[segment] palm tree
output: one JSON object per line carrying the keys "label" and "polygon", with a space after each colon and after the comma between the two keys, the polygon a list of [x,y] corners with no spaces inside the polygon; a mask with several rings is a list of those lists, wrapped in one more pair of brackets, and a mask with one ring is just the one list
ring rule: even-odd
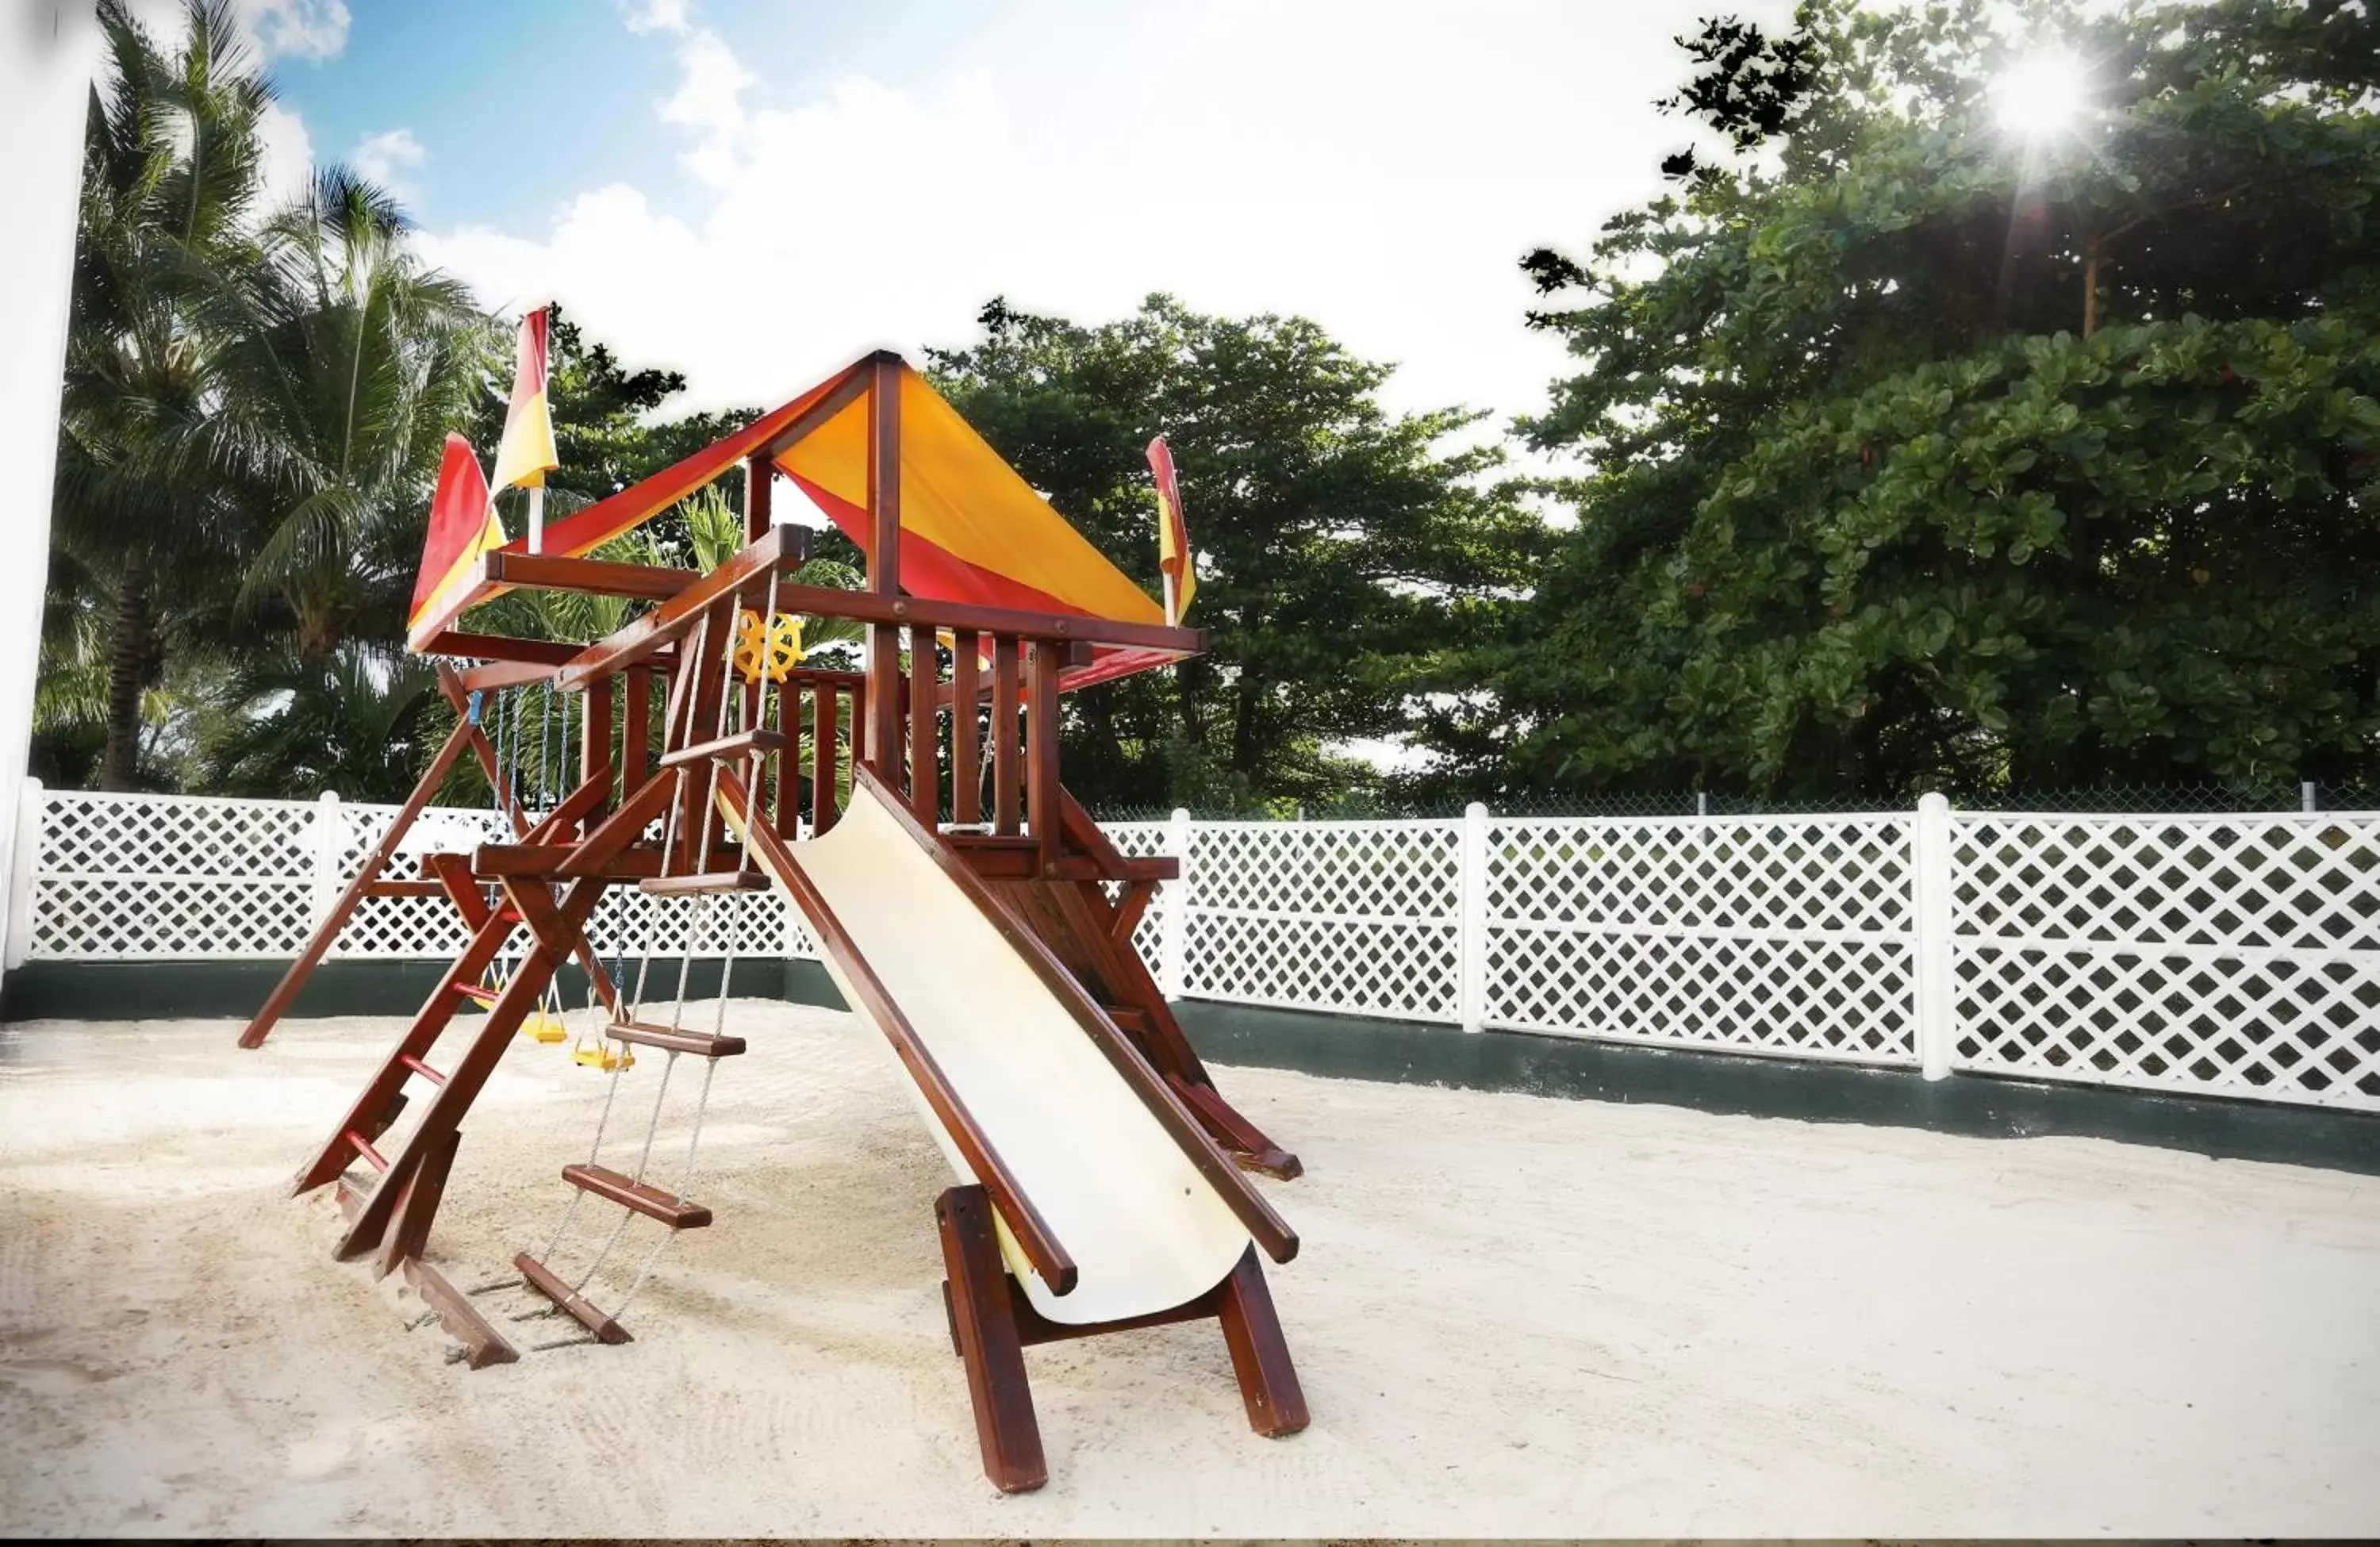
{"label": "palm tree", "polygon": [[183,45],[166,55],[116,0],[102,0],[101,18],[113,70],[91,104],[64,400],[54,542],[60,567],[81,579],[106,620],[97,625],[90,606],[67,609],[53,645],[88,655],[93,627],[104,627],[106,675],[102,786],[125,789],[138,782],[142,692],[159,680],[175,637],[219,608],[239,551],[239,509],[211,444],[210,426],[222,400],[216,344],[200,319],[253,265],[257,250],[249,233],[260,185],[260,125],[270,90],[247,55],[225,0],[189,0]]}
{"label": "palm tree", "polygon": [[246,470],[260,514],[260,531],[240,593],[245,608],[286,607],[299,654],[320,662],[349,637],[396,639],[443,435],[486,390],[500,335],[460,283],[424,267],[406,244],[410,224],[387,196],[343,167],[320,171],[306,192],[264,225],[258,283],[227,292],[225,410],[219,429],[223,460]]}

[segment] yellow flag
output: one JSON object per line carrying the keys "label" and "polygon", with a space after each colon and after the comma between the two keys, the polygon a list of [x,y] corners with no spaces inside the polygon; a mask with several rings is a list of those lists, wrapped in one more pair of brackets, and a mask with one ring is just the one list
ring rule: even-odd
{"label": "yellow flag", "polygon": [[523,316],[516,337],[516,374],[503,434],[496,453],[492,487],[496,492],[515,486],[542,486],[546,471],[559,467],[547,398],[548,365],[547,335],[548,309],[540,308]]}

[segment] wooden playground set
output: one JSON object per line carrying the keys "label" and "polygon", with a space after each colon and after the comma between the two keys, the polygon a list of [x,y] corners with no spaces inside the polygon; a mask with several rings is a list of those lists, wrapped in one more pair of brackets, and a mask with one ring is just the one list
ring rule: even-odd
{"label": "wooden playground set", "polygon": [[[712,1077],[747,1044],[724,1027],[735,931],[704,928],[741,893],[779,889],[800,912],[847,1005],[886,1039],[930,1134],[959,1178],[936,1202],[950,1336],[965,1369],[987,1475],[1003,1492],[1038,1488],[1048,1476],[1022,1350],[1039,1343],[1207,1318],[1220,1321],[1253,1429],[1270,1437],[1303,1430],[1308,1415],[1258,1260],[1290,1261],[1299,1242],[1245,1173],[1294,1177],[1299,1164],[1220,1094],[1133,944],[1135,928],[1176,859],[1123,856],[1061,782],[1059,696],[1199,652],[1202,634],[1180,625],[1172,575],[1160,608],[1073,530],[898,356],[878,352],[672,468],[557,521],[505,542],[475,453],[450,437],[407,642],[433,657],[458,721],[398,814],[239,1041],[258,1048],[368,898],[444,897],[469,931],[453,967],[296,1179],[298,1194],[335,1184],[346,1224],[335,1254],[404,1274],[476,1368],[519,1357],[478,1301],[499,1286],[577,1324],[567,1343],[627,1343],[621,1317],[676,1233],[713,1223],[690,1191]],[[496,1285],[461,1288],[423,1257],[471,1106],[516,1043],[560,1034],[562,972],[578,964],[597,1041],[578,1056],[610,1075],[589,1159],[563,1166],[564,1225]],[[706,573],[584,556],[736,469],[745,470],[744,548]],[[609,636],[579,644],[463,631],[464,611],[513,588],[577,591],[647,604]],[[515,841],[402,859],[419,814],[466,755],[485,771]],[[865,591],[798,584],[808,531],[771,519],[772,479],[788,478],[866,554]],[[588,925],[615,888],[653,919],[653,899],[676,899],[692,922],[604,966]],[[661,1061],[651,1118],[633,1163],[602,1163],[624,1076],[639,1055]],[[664,1178],[653,1156],[671,1072],[692,1058],[701,1076],[682,1166]],[[567,748],[505,734],[505,697],[536,690],[577,707]],[[805,667],[799,640],[802,617],[865,625],[864,670]],[[598,1306],[588,1288],[638,1215],[664,1229],[625,1296]],[[619,1212],[590,1265],[566,1273],[556,1248],[586,1202]],[[722,961],[711,1026],[686,1024],[690,966],[700,945]],[[514,410],[542,406],[542,319],[531,314]],[[430,1062],[450,1029],[460,1050]]]}

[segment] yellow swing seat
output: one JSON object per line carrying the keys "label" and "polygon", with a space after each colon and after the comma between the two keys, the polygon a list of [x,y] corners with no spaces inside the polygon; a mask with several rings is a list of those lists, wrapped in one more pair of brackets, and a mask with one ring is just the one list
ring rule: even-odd
{"label": "yellow swing seat", "polygon": [[633,1053],[624,1045],[615,1047],[608,1039],[600,1039],[590,1047],[582,1037],[573,1043],[572,1057],[575,1064],[609,1073],[633,1067],[635,1061]]}
{"label": "yellow swing seat", "polygon": [[520,1035],[540,1044],[551,1045],[562,1042],[569,1037],[567,1028],[560,1017],[541,1010],[526,1017],[519,1029]]}

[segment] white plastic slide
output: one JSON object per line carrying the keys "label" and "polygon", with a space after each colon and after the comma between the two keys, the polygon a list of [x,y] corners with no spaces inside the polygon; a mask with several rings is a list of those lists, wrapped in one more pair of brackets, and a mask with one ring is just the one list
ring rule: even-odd
{"label": "white plastic slide", "polygon": [[[1170,1309],[1214,1287],[1251,1245],[1248,1230],[1027,962],[865,783],[856,784],[848,808],[826,835],[789,846],[789,852],[866,965],[904,1016],[1024,1195],[1078,1270],[1075,1289],[1061,1297],[1038,1276],[1002,1221],[998,1231],[1004,1257],[1037,1310],[1053,1322],[1082,1324]],[[893,1059],[929,1130],[963,1182],[978,1180],[898,1056]],[[824,960],[845,1000],[864,1020],[869,1016],[832,949]],[[765,845],[755,857],[773,871]],[[777,884],[801,902],[782,874]]]}

